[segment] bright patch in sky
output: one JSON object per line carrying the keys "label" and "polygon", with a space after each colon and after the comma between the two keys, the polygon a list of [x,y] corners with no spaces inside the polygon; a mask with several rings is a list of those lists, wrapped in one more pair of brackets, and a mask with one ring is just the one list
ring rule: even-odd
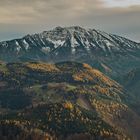
{"label": "bright patch in sky", "polygon": [[127,7],[135,5],[140,5],[140,0],[101,0],[104,1],[106,6],[109,7]]}

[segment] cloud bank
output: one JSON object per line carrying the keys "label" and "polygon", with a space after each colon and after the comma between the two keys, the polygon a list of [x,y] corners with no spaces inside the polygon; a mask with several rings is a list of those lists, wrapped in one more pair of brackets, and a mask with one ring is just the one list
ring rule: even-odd
{"label": "cloud bank", "polygon": [[139,16],[140,12],[140,0],[0,0],[0,40],[10,39],[21,36],[27,33],[31,33],[40,32],[44,30],[47,30],[56,26],[64,26],[79,25],[88,28],[93,28],[103,30],[108,32],[125,36],[132,39],[140,41],[140,20]]}

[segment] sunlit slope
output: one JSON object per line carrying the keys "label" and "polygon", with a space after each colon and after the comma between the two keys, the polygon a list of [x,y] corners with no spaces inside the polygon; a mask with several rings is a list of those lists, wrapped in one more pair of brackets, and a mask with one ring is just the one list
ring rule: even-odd
{"label": "sunlit slope", "polygon": [[[43,138],[44,133],[49,133],[51,136],[60,137],[60,136],[66,139],[66,137],[73,136],[76,134],[83,135],[88,137],[92,137],[96,139],[102,138],[118,140],[127,138],[134,139],[139,137],[140,123],[140,119],[138,115],[131,109],[131,105],[134,99],[128,94],[124,90],[118,83],[112,80],[99,71],[86,64],[77,63],[73,62],[66,62],[54,64],[50,64],[38,62],[32,62],[28,63],[13,63],[7,64],[1,63],[0,68],[0,87],[1,117],[1,129],[3,133],[4,127],[11,126],[7,128],[14,129],[14,128],[18,129],[25,128],[21,130],[24,132],[28,128],[29,135],[32,130],[38,129],[39,131],[38,136],[41,132]],[[21,131],[19,131],[19,136],[21,135]],[[13,133],[15,137],[18,134]]]}

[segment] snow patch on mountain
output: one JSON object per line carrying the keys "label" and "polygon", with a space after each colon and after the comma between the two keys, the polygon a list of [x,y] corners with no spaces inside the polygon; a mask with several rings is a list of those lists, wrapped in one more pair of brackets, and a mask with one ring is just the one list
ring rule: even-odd
{"label": "snow patch on mountain", "polygon": [[26,51],[27,50],[29,49],[29,45],[24,38],[23,41]]}
{"label": "snow patch on mountain", "polygon": [[19,52],[21,48],[21,46],[19,45],[18,41],[15,40],[16,48],[17,52]]}

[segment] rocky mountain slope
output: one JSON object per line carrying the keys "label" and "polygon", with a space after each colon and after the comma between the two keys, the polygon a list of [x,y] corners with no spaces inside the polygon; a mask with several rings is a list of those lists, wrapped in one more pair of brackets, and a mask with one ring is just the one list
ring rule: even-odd
{"label": "rocky mountain slope", "polygon": [[[118,79],[119,82],[127,91],[128,92],[133,96],[136,98],[137,102],[139,102],[140,104],[140,68],[136,68],[132,70],[123,76]],[[138,107],[136,104],[134,108],[138,111],[139,109],[139,115],[140,113],[139,105]]]}
{"label": "rocky mountain slope", "polygon": [[86,29],[76,26],[72,27],[66,27],[68,28],[57,27],[54,29],[49,31],[45,31],[39,34],[29,35],[22,38],[9,41],[5,41],[0,43],[0,59],[7,62],[28,61],[46,61],[51,62],[70,61],[85,62],[97,68],[108,75],[115,77],[126,72],[126,73],[132,69],[140,65],[140,44],[122,37],[116,35],[108,34],[104,32],[98,30],[90,29]]}
{"label": "rocky mountain slope", "polygon": [[138,97],[139,97],[140,85],[140,68],[136,68],[134,69],[129,72],[123,77],[122,76],[121,81],[122,85],[125,85],[123,86],[131,92],[135,93],[135,96]]}
{"label": "rocky mountain slope", "polygon": [[116,82],[112,80],[99,71],[84,63],[84,64],[72,62],[64,62],[53,64],[35,62],[17,63],[12,63],[6,64],[1,62],[0,67],[0,133],[0,139],[9,139],[13,140],[24,139],[36,140],[51,138],[54,140],[58,139],[60,140],[83,139],[90,140],[91,138],[97,140],[102,140],[106,139],[115,140],[126,139],[136,140],[140,137],[139,133],[140,127],[140,117],[133,108],[133,104],[135,101],[131,95],[127,94],[123,88]]}

